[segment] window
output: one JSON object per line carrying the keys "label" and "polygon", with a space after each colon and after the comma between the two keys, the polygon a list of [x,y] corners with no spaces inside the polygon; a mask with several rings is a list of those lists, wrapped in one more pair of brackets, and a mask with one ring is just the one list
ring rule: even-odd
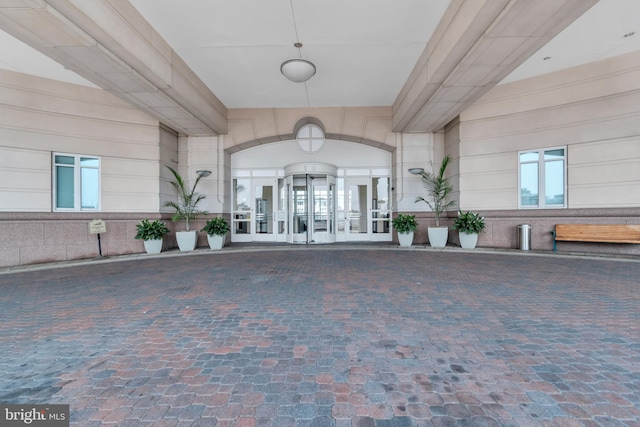
{"label": "window", "polygon": [[324,133],[321,128],[313,124],[309,124],[302,127],[298,132],[296,137],[298,145],[304,152],[310,153],[314,153],[318,151],[323,147],[325,142],[325,138]]}
{"label": "window", "polygon": [[56,153],[53,157],[53,189],[54,211],[99,211],[100,189],[100,159],[96,157],[68,154],[60,154]]}
{"label": "window", "polygon": [[520,190],[519,204],[520,208],[551,208],[566,207],[566,148],[554,148],[543,150],[519,152],[519,186]]}

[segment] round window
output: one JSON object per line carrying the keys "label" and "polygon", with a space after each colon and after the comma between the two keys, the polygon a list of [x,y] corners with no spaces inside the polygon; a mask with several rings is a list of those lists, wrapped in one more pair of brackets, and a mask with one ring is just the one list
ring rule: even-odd
{"label": "round window", "polygon": [[325,140],[324,134],[321,128],[313,124],[309,124],[302,127],[298,132],[296,137],[298,145],[304,152],[313,153],[317,152],[324,146]]}

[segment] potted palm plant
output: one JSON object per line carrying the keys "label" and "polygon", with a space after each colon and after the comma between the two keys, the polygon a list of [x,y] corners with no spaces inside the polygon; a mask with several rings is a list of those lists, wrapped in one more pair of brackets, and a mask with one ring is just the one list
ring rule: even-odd
{"label": "potted palm plant", "polygon": [[200,230],[205,232],[207,235],[208,242],[211,249],[219,250],[224,246],[224,242],[225,236],[228,232],[230,228],[229,225],[225,219],[221,217],[217,217],[208,220],[205,224],[205,226]]}
{"label": "potted palm plant", "polygon": [[453,190],[452,186],[445,174],[446,169],[450,160],[450,156],[445,156],[437,174],[424,171],[420,172],[423,183],[427,190],[427,197],[417,197],[416,202],[421,201],[425,202],[435,214],[435,227],[428,227],[428,236],[431,247],[437,248],[441,248],[445,247],[448,239],[448,227],[440,227],[440,219],[443,213],[455,206],[455,201],[448,201],[450,194]]}
{"label": "potted palm plant", "polygon": [[207,212],[199,209],[198,205],[206,196],[196,192],[196,188],[199,182],[205,175],[200,173],[190,189],[184,180],[176,170],[168,166],[167,167],[173,175],[174,179],[171,183],[177,193],[178,201],[167,201],[164,206],[172,207],[175,211],[172,217],[172,221],[176,222],[181,220],[185,220],[185,231],[176,231],[176,238],[180,251],[190,251],[195,249],[197,241],[197,230],[190,230],[190,222],[195,220],[198,216],[207,214]]}
{"label": "potted palm plant", "polygon": [[143,219],[136,225],[137,233],[134,238],[143,240],[145,249],[148,254],[157,254],[161,252],[163,244],[163,238],[169,231],[166,223],[156,220],[151,221],[147,219]]}
{"label": "potted palm plant", "polygon": [[392,224],[394,228],[397,231],[399,244],[402,247],[411,247],[413,242],[414,233],[418,225],[415,216],[406,214],[399,213],[397,217],[393,219]]}
{"label": "potted palm plant", "polygon": [[464,213],[460,210],[457,217],[454,222],[453,229],[459,231],[459,238],[462,249],[473,249],[476,247],[479,233],[484,231],[485,227],[484,218],[477,213],[473,213],[469,211]]}

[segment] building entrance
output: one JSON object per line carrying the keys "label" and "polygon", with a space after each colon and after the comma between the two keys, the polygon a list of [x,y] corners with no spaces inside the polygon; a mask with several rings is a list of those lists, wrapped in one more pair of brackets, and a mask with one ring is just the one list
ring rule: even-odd
{"label": "building entrance", "polygon": [[301,146],[300,139],[260,145],[233,154],[231,173],[231,242],[276,242],[296,244],[320,244],[338,242],[392,241],[391,216],[391,156],[389,152],[376,148],[346,141],[326,140],[321,144],[314,140]]}
{"label": "building entrance", "polygon": [[285,167],[287,196],[288,200],[288,226],[287,241],[291,243],[331,243],[336,241],[335,213],[336,209],[336,187],[335,166],[323,164],[296,164]]}

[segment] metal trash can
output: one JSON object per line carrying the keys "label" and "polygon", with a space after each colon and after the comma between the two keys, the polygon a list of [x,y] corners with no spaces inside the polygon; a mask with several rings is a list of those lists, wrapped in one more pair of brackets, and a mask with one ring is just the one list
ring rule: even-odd
{"label": "metal trash can", "polygon": [[527,224],[521,224],[517,226],[517,245],[518,249],[523,250],[531,250],[531,225]]}

